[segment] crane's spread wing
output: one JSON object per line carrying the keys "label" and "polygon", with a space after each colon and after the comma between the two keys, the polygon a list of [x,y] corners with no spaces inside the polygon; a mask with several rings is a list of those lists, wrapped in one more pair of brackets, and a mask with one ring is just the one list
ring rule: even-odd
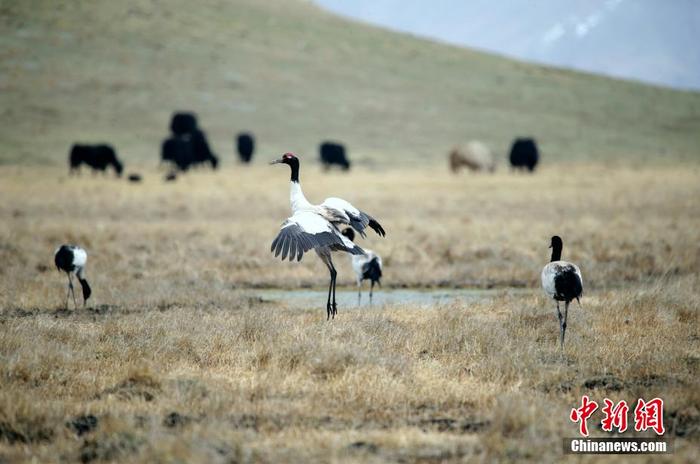
{"label": "crane's spread wing", "polygon": [[297,260],[301,261],[303,254],[313,248],[327,247],[337,251],[345,251],[354,255],[364,254],[363,250],[344,236],[340,232],[334,225],[318,214],[308,211],[304,211],[296,213],[284,222],[279,233],[272,243],[271,248],[277,257],[282,252],[281,260],[285,260],[289,254],[289,261]]}
{"label": "crane's spread wing", "polygon": [[324,213],[324,217],[334,223],[348,224],[359,233],[362,237],[366,236],[364,229],[368,226],[381,236],[385,236],[385,231],[381,225],[372,217],[366,213],[361,211],[345,200],[334,197],[326,199],[320,206]]}

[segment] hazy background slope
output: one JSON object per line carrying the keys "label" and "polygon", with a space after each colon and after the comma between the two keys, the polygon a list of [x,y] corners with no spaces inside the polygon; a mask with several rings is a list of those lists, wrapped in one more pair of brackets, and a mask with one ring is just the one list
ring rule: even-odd
{"label": "hazy background slope", "polygon": [[662,89],[526,64],[411,37],[344,20],[302,1],[167,2],[138,0],[125,2],[80,3],[47,1],[5,2],[0,7],[0,163],[64,162],[73,141],[113,142],[126,162],[156,163],[172,110],[196,110],[216,152],[229,164],[233,158],[232,137],[237,130],[250,129],[259,137],[258,163],[286,149],[316,158],[316,145],[323,138],[335,138],[347,142],[352,157],[369,162],[443,160],[447,149],[455,143],[474,138],[485,140],[504,153],[516,134],[536,135],[548,160],[597,159],[615,157],[697,159],[700,142],[700,94]]}
{"label": "hazy background slope", "polygon": [[396,0],[314,0],[319,4],[334,12],[400,31],[405,31],[459,45],[485,50],[528,61],[604,74],[677,88],[700,89],[700,51],[696,44],[700,35],[700,2],[693,0],[660,1],[656,0],[512,0],[504,3],[487,0],[432,0],[428,8],[424,2]]}

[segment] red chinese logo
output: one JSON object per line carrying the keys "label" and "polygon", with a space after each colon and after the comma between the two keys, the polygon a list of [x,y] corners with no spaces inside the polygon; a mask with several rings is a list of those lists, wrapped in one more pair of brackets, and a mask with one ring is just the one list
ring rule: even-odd
{"label": "red chinese logo", "polygon": [[663,420],[663,400],[659,398],[655,398],[647,402],[640,398],[634,410],[635,418],[635,431],[644,431],[651,427],[658,435],[663,435],[664,431]]}
{"label": "red chinese logo", "polygon": [[[651,429],[655,431],[657,435],[663,435],[665,431],[663,423],[663,399],[655,398],[647,402],[639,398],[634,411],[635,431],[639,432]],[[605,397],[604,404],[601,410],[605,417],[601,420],[602,431],[611,432],[615,429],[620,433],[626,432],[628,425],[628,414],[630,409],[626,401],[622,400],[618,404]],[[586,438],[589,434],[587,421],[598,408],[598,404],[587,396],[583,395],[580,407],[571,409],[570,420],[575,423],[579,423],[579,433]]]}
{"label": "red chinese logo", "polygon": [[613,431],[613,427],[617,428],[620,433],[625,432],[628,426],[627,417],[629,409],[626,401],[622,400],[616,405],[609,399],[605,398],[604,401],[605,405],[602,410],[606,417],[601,422],[603,430],[609,432]]}
{"label": "red chinese logo", "polygon": [[593,413],[598,407],[598,404],[594,401],[590,401],[588,396],[584,395],[582,398],[582,405],[580,408],[576,408],[572,409],[570,415],[570,419],[574,422],[580,422],[580,434],[584,436],[588,436],[587,420]]}

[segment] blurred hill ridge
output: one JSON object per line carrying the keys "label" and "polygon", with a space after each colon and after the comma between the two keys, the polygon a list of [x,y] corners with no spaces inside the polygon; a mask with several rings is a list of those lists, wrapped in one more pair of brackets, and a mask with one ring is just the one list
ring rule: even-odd
{"label": "blurred hill ridge", "polygon": [[317,158],[317,143],[326,138],[346,142],[352,159],[369,164],[443,162],[451,145],[473,139],[484,140],[503,157],[515,135],[535,135],[547,160],[658,159],[700,159],[700,93],[677,91],[523,63],[466,49],[444,45],[342,19],[302,0],[249,0],[192,2],[180,1],[135,0],[122,2],[13,2],[0,5],[0,136],[3,140],[0,163],[65,163],[72,142],[112,142],[127,164],[133,162],[156,164],[172,111],[193,109],[225,164],[232,163],[234,133],[250,129],[260,141],[254,162],[267,161],[282,151],[295,151],[307,158]]}
{"label": "blurred hill ridge", "polygon": [[333,12],[399,31],[406,31],[418,35],[536,63],[585,71],[683,89],[700,90],[700,55],[695,44],[700,31],[700,3],[694,0],[659,1],[655,0],[511,0],[507,2],[495,2],[491,0],[432,0],[428,9],[424,2],[396,0],[315,0],[319,4]]}

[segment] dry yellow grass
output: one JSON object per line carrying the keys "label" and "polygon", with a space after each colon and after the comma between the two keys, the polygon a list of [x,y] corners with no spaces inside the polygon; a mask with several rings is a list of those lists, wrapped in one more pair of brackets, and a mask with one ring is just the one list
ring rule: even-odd
{"label": "dry yellow grass", "polygon": [[[493,299],[475,304],[452,303],[425,309],[404,305],[360,309],[340,307],[337,320],[326,323],[324,304],[303,309],[256,297],[256,288],[325,288],[327,272],[312,254],[300,264],[280,263],[269,254],[269,245],[288,210],[288,171],[281,167],[236,168],[217,173],[196,172],[168,185],[152,170],[141,185],[86,175],[74,180],[55,168],[0,167],[0,461],[249,462],[365,462],[512,461],[553,462],[563,460],[561,439],[577,433],[567,414],[586,391],[599,402],[605,396],[630,402],[659,395],[666,400],[666,425],[674,442],[673,456],[619,458],[615,461],[694,462],[700,450],[700,353],[698,277],[700,269],[700,173],[696,165],[628,168],[575,164],[548,167],[532,177],[511,174],[450,176],[445,168],[323,175],[313,167],[302,167],[302,182],[312,202],[334,193],[375,214],[389,232],[385,240],[372,235],[362,244],[384,255],[386,286],[504,287]],[[586,288],[582,308],[572,307],[565,358],[558,351],[558,329],[552,305],[538,290],[538,273],[548,258],[548,238],[556,232],[565,239],[564,257],[581,265]],[[89,251],[88,276],[95,292],[87,310],[63,310],[66,278],[53,270],[52,250],[63,241],[82,244]],[[348,259],[338,255],[339,283],[353,284]],[[90,414],[97,419],[95,428],[78,436],[75,424],[91,425]],[[533,289],[513,294],[511,286]]]}

